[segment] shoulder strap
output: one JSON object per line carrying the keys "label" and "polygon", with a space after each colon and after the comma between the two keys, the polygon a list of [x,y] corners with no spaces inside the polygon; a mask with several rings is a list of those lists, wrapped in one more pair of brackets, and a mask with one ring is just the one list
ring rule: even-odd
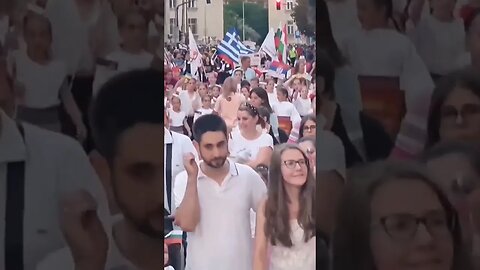
{"label": "shoulder strap", "polygon": [[[25,161],[21,161],[17,162],[12,162],[7,164],[7,188],[6,192],[7,196],[6,201],[5,226],[5,252],[5,269],[15,269],[22,270],[24,269],[23,250],[24,236],[23,238],[24,224],[24,213],[25,191]],[[24,127],[19,123],[16,124],[21,134],[23,139],[25,139]]]}

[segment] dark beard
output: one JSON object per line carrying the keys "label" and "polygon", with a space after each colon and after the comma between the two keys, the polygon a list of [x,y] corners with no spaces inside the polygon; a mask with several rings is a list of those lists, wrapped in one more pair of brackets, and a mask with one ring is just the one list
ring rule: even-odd
{"label": "dark beard", "polygon": [[225,163],[227,158],[217,158],[212,160],[206,161],[208,160],[203,160],[204,163],[208,165],[208,166],[213,168],[218,169],[223,167]]}
{"label": "dark beard", "polygon": [[[127,222],[131,223],[135,227],[137,231],[153,239],[160,239],[160,237],[164,237],[164,233],[163,228],[159,231],[152,227],[149,222],[148,217],[153,215],[156,213],[162,213],[163,209],[160,209],[164,206],[159,206],[157,210],[146,215],[147,218],[141,220],[134,217],[128,209],[125,203],[119,198],[118,193],[115,187],[115,184],[113,184],[113,194],[117,205],[124,217]],[[114,183],[114,181],[111,182]]]}

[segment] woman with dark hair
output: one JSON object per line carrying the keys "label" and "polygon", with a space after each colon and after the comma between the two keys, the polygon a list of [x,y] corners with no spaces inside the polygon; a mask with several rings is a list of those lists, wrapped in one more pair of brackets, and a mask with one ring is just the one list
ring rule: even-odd
{"label": "woman with dark hair", "polygon": [[267,198],[258,207],[255,241],[253,270],[285,270],[294,269],[311,270],[315,269],[316,246],[314,205],[315,199],[315,178],[309,167],[309,160],[302,150],[295,144],[283,144],[276,148],[273,154],[269,176]]}
{"label": "woman with dark hair", "polygon": [[480,149],[467,143],[447,142],[438,145],[429,150],[423,157],[429,171],[439,186],[443,189],[458,212],[462,228],[463,238],[475,259],[476,263],[480,266],[480,216],[477,210],[480,206]]}
{"label": "woman with dark hair", "polygon": [[262,107],[266,108],[269,112],[268,123],[269,124],[272,137],[277,141],[281,141],[280,135],[280,131],[279,127],[278,118],[273,109],[269,100],[269,96],[265,89],[260,87],[256,87],[250,91],[249,102],[251,105],[258,109]]}
{"label": "woman with dark hair", "polygon": [[313,138],[316,136],[317,126],[317,120],[316,115],[312,114],[304,117],[302,119],[299,130],[299,141],[305,137]]}
{"label": "woman with dark hair", "polygon": [[399,270],[414,269],[451,270],[467,270],[472,269],[469,253],[465,250],[457,213],[448,198],[425,171],[424,167],[417,164],[389,163],[376,163],[354,173],[355,179],[349,181],[339,210],[336,228],[333,238],[333,270],[357,270],[361,269],[370,270]]}
{"label": "woman with dark hair", "polygon": [[[257,109],[260,117],[264,120],[265,124],[264,131],[270,135],[273,139],[273,144],[276,145],[284,143],[288,141],[288,135],[282,129],[276,128],[276,131],[274,131],[275,127],[269,122],[273,119],[276,119],[276,116],[272,117],[273,113],[269,113],[271,112],[265,107],[263,106],[258,108]],[[279,134],[275,135],[275,132]]]}
{"label": "woman with dark hair", "polygon": [[[388,117],[386,111],[394,111],[395,117],[385,119],[392,123],[391,134],[396,141],[395,147],[392,156],[408,158],[421,152],[426,135],[425,126],[429,101],[434,87],[433,81],[427,68],[418,54],[414,45],[405,35],[391,28],[389,23],[393,10],[392,0],[358,0],[357,4],[359,20],[364,31],[360,31],[347,42],[344,51],[352,66],[361,78],[362,91],[378,90],[382,95],[373,95],[373,102],[379,103],[394,99],[395,104],[384,107],[379,117]],[[364,109],[379,110],[376,108],[367,108],[364,99]],[[405,115],[401,114],[405,106]],[[390,91],[383,94],[382,91]]]}
{"label": "woman with dark hair", "polygon": [[[270,135],[263,132],[263,128],[265,127],[265,122],[260,116],[257,109],[248,103],[245,103],[240,106],[237,113],[238,123],[239,129],[231,132],[231,138],[229,141],[229,147],[231,155],[239,162],[247,165],[253,168],[260,166],[269,166],[273,149],[273,139]],[[257,128],[259,124],[262,128]]]}
{"label": "woman with dark hair", "polygon": [[[335,101],[336,90],[334,85],[335,77],[335,71],[333,63],[329,59],[327,55],[323,53],[318,53],[316,57],[320,60],[317,69],[317,81],[322,82],[317,85],[317,97],[319,106],[317,110],[326,120],[326,124],[321,128],[331,131],[342,140],[345,150],[346,161],[349,168],[364,161],[372,161],[388,157],[392,148],[392,144],[391,140],[381,125],[377,122],[363,113],[359,112],[360,123],[362,132],[364,134],[361,146],[357,148],[352,142],[346,130],[341,111],[343,107]],[[362,156],[363,152],[360,152],[359,149],[365,149],[366,160]]]}
{"label": "woman with dark hair", "polygon": [[428,119],[428,135],[426,147],[427,149],[442,141],[460,141],[474,143],[480,143],[480,77],[477,69],[471,68],[465,68],[448,76],[440,81],[433,94],[431,103],[430,112]]}

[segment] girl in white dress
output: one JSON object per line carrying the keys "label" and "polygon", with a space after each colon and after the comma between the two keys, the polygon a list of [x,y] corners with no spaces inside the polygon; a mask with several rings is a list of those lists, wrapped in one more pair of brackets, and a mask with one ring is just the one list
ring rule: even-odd
{"label": "girl in white dress", "polygon": [[426,121],[431,96],[434,86],[433,81],[424,63],[416,51],[415,47],[409,38],[395,30],[389,24],[393,9],[392,0],[358,0],[358,14],[363,30],[349,40],[344,50],[347,58],[359,76],[390,78],[398,81],[400,90],[404,92],[405,97],[406,113],[401,123],[400,129],[396,138],[396,143],[393,155],[400,157],[411,157],[423,150],[426,137]]}
{"label": "girl in white dress", "polygon": [[[434,79],[444,76],[456,69],[454,65],[452,65],[461,54],[465,52],[465,33],[463,19],[455,17],[454,12],[456,0],[436,0],[430,1],[430,5],[423,0],[414,0],[420,2],[416,5],[419,10],[416,18],[412,17],[410,22],[412,26],[407,32],[415,45],[419,54],[422,58]],[[431,8],[432,12],[423,12],[420,10]]]}
{"label": "girl in white dress", "polygon": [[302,149],[293,144],[284,144],[275,149],[269,171],[268,188],[268,194],[266,200],[261,203],[257,216],[253,270],[289,270],[293,269],[312,270],[316,268],[316,244],[314,210],[315,178],[309,167],[309,161]]}

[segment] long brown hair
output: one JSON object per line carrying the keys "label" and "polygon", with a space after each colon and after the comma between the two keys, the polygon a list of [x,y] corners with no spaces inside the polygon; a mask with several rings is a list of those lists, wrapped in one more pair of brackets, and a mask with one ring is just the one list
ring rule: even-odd
{"label": "long brown hair", "polygon": [[[294,144],[283,144],[275,147],[272,157],[269,171],[268,188],[268,196],[265,207],[265,215],[266,221],[264,229],[267,237],[272,245],[280,244],[286,247],[291,247],[293,244],[291,238],[291,234],[290,217],[288,207],[289,200],[285,186],[285,181],[281,172],[281,167],[283,163],[281,159],[282,154],[287,150],[292,149],[298,150],[302,155],[306,161],[307,167],[309,168],[308,158],[300,148]],[[314,199],[315,193],[315,179],[312,171],[308,168],[307,180],[301,189],[300,197],[300,211],[298,214],[297,219],[300,226],[304,231],[304,237],[305,243],[315,235]]]}
{"label": "long brown hair", "polygon": [[467,270],[472,269],[467,251],[465,248],[461,234],[457,213],[446,195],[434,182],[426,172],[424,167],[417,163],[410,163],[386,161],[374,163],[368,166],[355,169],[350,173],[353,177],[349,183],[343,196],[336,222],[336,227],[333,238],[333,270],[369,270],[376,269],[370,243],[371,205],[370,207],[371,199],[377,190],[383,185],[392,181],[417,181],[425,184],[436,194],[451,223],[450,229],[450,234],[453,240],[453,246],[454,252],[452,270]]}

